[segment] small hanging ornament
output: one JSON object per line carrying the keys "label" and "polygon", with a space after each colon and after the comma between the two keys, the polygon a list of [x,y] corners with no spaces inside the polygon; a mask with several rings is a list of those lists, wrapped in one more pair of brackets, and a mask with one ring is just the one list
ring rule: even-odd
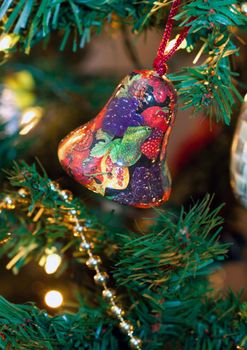
{"label": "small hanging ornament", "polygon": [[245,208],[247,208],[247,99],[246,97],[242,108],[236,130],[234,135],[231,152],[231,168],[230,166],[231,174],[231,183],[235,196],[238,198]]}
{"label": "small hanging ornament", "polygon": [[121,204],[130,205],[141,208],[147,208],[160,205],[168,200],[171,190],[171,181],[166,162],[167,146],[169,137],[175,120],[176,102],[176,92],[172,84],[165,75],[167,68],[166,61],[173,55],[188,33],[189,27],[185,28],[177,38],[172,48],[166,53],[167,45],[170,39],[173,23],[173,18],[177,12],[180,1],[175,0],[172,5],[164,35],[154,62],[154,70],[135,70],[124,78],[120,83],[109,100],[97,116],[92,120],[73,131],[60,142],[58,153],[59,159],[64,169],[77,181],[89,189]]}

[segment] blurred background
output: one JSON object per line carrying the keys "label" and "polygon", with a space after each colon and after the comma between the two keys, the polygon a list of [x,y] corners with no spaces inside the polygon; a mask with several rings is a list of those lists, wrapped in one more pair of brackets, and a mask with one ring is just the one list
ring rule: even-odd
{"label": "blurred background", "polygon": [[[105,28],[101,36],[95,36],[87,46],[76,53],[72,53],[70,47],[61,54],[57,49],[59,45],[55,36],[46,48],[39,45],[33,48],[30,55],[16,53],[1,65],[0,90],[0,168],[9,169],[14,161],[23,159],[32,164],[36,156],[47,172],[49,177],[60,182],[63,187],[71,190],[85,202],[102,220],[110,216],[113,224],[136,230],[148,230],[157,212],[151,210],[135,209],[122,206],[104,199],[78,185],[65,174],[58,162],[57,153],[58,143],[67,133],[91,119],[100,111],[121,79],[132,70],[139,68],[150,68],[162,35],[162,30],[149,30],[140,35],[133,34],[125,27],[113,24]],[[173,180],[172,194],[169,203],[164,207],[180,208],[183,204],[186,208],[191,202],[204,197],[205,193],[214,194],[213,207],[226,203],[221,213],[225,220],[221,236],[221,241],[231,243],[230,251],[222,269],[211,276],[212,283],[215,288],[230,288],[237,291],[247,287],[247,210],[235,198],[230,182],[230,167],[231,145],[241,106],[237,105],[229,127],[211,122],[202,114],[194,116],[192,111],[178,111],[176,120],[168,146],[168,161]],[[11,259],[5,257],[1,262],[1,273],[0,294],[11,301],[20,303],[32,300],[42,307],[48,306],[55,309],[61,305],[53,305],[46,293],[55,289],[61,293],[64,303],[72,307],[76,306],[76,291],[84,285],[80,272],[81,266],[75,265],[65,256],[57,255],[56,250],[47,252],[46,258],[30,262],[15,276],[11,270]],[[242,44],[240,57],[234,62],[235,69],[239,74],[240,89],[243,96],[246,90],[247,76],[245,72],[247,49]],[[181,66],[192,65],[195,53],[190,54],[185,50],[181,49],[170,62],[169,73],[177,72]],[[1,173],[2,186],[6,186],[4,180],[5,174]]]}

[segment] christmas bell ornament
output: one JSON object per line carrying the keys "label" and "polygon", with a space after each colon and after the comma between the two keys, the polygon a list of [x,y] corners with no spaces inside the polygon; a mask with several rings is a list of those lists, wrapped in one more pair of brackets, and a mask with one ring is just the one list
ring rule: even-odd
{"label": "christmas bell ornament", "polygon": [[245,100],[240,115],[236,130],[234,136],[231,151],[231,168],[230,166],[231,174],[231,183],[235,196],[238,198],[245,208],[247,208],[247,94]]}
{"label": "christmas bell ornament", "polygon": [[176,40],[174,46],[167,52],[165,51],[171,34],[173,20],[173,16],[177,13],[179,1],[174,1],[169,16],[165,32],[156,57],[154,61],[154,70],[136,70],[124,78],[120,83],[107,103],[95,118],[72,132],[60,142],[58,153],[59,159],[64,169],[77,181],[89,189],[121,204],[130,205],[141,208],[147,208],[160,205],[169,198],[171,190],[171,182],[166,160],[168,140],[175,120],[176,102],[176,92],[172,84],[165,75],[167,67],[166,62],[181,44],[190,28],[186,27]]}
{"label": "christmas bell ornament", "polygon": [[168,138],[175,118],[176,93],[172,85],[165,77],[161,77],[154,71],[135,71],[123,79],[102,111],[91,121],[72,132],[60,143],[58,153],[60,161],[65,170],[77,181],[91,190],[118,202],[139,207],[147,207],[159,205],[168,199],[171,189],[169,173],[165,161]]}

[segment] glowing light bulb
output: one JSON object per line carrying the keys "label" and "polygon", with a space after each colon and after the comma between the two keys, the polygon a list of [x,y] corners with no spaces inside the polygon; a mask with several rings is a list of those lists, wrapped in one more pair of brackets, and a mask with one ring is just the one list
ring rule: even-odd
{"label": "glowing light bulb", "polygon": [[18,40],[18,36],[9,34],[2,34],[0,37],[0,51],[5,51],[13,47]]}
{"label": "glowing light bulb", "polygon": [[37,125],[37,124],[40,120],[42,116],[43,112],[42,108],[38,107],[29,107],[31,108],[27,108],[23,113],[20,120],[20,135],[25,135],[29,133],[33,127]]}
{"label": "glowing light bulb", "polygon": [[247,2],[243,2],[245,3],[241,4],[241,9],[244,14],[247,14]]}
{"label": "glowing light bulb", "polygon": [[58,308],[62,305],[63,301],[63,296],[60,291],[55,290],[51,290],[46,293],[44,298],[46,305],[50,307],[51,308]]}
{"label": "glowing light bulb", "polygon": [[45,267],[44,268],[47,274],[51,274],[55,273],[60,265],[62,260],[61,256],[55,253],[48,255],[46,259]]}

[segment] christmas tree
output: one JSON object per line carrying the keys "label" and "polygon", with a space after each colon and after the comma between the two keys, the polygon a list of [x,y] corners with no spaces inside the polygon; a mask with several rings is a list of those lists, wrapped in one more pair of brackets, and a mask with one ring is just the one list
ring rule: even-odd
{"label": "christmas tree", "polygon": [[[0,146],[1,185],[0,206],[0,254],[2,262],[0,292],[0,349],[86,349],[91,350],[152,349],[220,350],[247,349],[247,311],[246,292],[234,260],[246,272],[246,245],[247,150],[246,103],[244,103],[232,145],[233,135],[246,85],[244,45],[247,25],[247,2],[226,0],[168,1],[61,0],[57,1],[3,0],[0,6],[1,33]],[[120,78],[132,70],[113,92]],[[172,186],[168,167],[173,177]]]}

